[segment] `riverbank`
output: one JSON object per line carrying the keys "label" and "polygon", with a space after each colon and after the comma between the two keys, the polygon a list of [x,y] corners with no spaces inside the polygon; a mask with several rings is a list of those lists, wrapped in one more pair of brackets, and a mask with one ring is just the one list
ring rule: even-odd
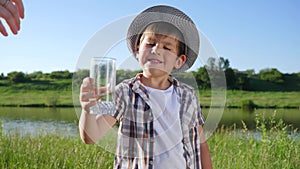
{"label": "riverbank", "polygon": [[[5,87],[0,87],[0,106],[5,107],[74,107],[72,92],[72,90],[20,90],[16,90]],[[300,92],[255,92],[251,91],[231,90],[226,91],[226,102],[225,107],[230,108],[287,108],[300,109]],[[201,106],[207,108],[211,106],[211,90],[200,90],[199,93],[200,102]],[[74,97],[77,98],[77,96]]]}

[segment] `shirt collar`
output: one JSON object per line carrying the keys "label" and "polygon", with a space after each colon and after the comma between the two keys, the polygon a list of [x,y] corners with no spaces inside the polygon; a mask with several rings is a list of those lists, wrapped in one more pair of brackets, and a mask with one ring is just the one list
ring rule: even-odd
{"label": "shirt collar", "polygon": [[[134,92],[138,91],[139,88],[142,92],[147,93],[147,89],[143,86],[141,82],[141,78],[143,75],[142,73],[138,73],[135,77],[134,79],[133,77],[132,86],[133,86],[132,89]],[[174,78],[174,77],[170,75],[168,78],[168,79],[174,87],[174,88],[176,92],[178,85],[179,87],[179,83],[178,80]]]}

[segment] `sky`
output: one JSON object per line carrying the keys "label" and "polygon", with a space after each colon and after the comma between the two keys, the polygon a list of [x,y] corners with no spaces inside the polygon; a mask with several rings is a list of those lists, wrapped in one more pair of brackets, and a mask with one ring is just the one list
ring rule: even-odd
{"label": "sky", "polygon": [[[21,30],[17,36],[10,33],[9,37],[0,36],[0,73],[6,74],[13,71],[21,71],[25,73],[31,73],[37,71],[48,72],[64,70],[74,71],[79,68],[80,58],[87,45],[97,33],[115,23],[137,14],[148,7],[160,4],[173,6],[183,11],[193,19],[199,31],[203,33],[217,52],[219,56],[229,60],[232,68],[240,70],[254,69],[256,73],[265,68],[276,68],[283,73],[291,73],[300,72],[300,1],[296,0],[246,0],[242,1],[238,0],[211,0],[213,1],[193,0],[182,1],[176,0],[128,1],[112,0],[108,1],[92,0],[67,0],[63,1],[53,0],[49,1],[27,0],[23,0],[25,8],[25,18],[21,23]],[[121,55],[127,58],[129,55],[123,38],[116,49],[116,55]],[[105,36],[99,36],[104,45],[110,36],[108,31]],[[118,28],[125,32],[128,27],[119,24]],[[1,22],[5,22],[1,17]]]}

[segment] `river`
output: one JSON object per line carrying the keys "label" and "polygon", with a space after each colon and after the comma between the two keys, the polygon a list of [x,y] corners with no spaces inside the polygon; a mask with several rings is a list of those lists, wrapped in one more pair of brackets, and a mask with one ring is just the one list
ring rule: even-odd
{"label": "river", "polygon": [[[21,134],[29,134],[34,135],[38,133],[58,133],[67,136],[78,136],[78,129],[77,125],[78,121],[78,115],[74,108],[32,108],[10,107],[0,107],[0,117],[2,125],[1,127],[3,134],[8,134],[12,132],[17,132]],[[219,127],[223,125],[229,127],[234,125],[238,128],[243,128],[242,121],[246,124],[249,130],[255,129],[255,120],[257,116],[264,115],[265,119],[271,118],[275,114],[275,120],[281,119],[287,124],[291,124],[295,128],[300,129],[300,109],[259,109],[251,111],[244,110],[240,109],[225,109],[218,124]],[[203,109],[203,113],[205,117],[209,117],[207,115],[210,109]]]}

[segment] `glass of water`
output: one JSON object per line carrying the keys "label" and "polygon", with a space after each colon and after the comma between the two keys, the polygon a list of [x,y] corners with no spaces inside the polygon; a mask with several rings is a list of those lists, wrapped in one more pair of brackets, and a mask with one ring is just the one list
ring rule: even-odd
{"label": "glass of water", "polygon": [[115,109],[114,107],[113,100],[113,93],[115,89],[116,81],[116,61],[114,58],[104,57],[93,57],[91,58],[90,67],[90,76],[94,81],[95,90],[94,90],[96,98],[92,98],[97,100],[97,104],[94,106],[90,108],[90,113],[93,114],[113,114]]}

